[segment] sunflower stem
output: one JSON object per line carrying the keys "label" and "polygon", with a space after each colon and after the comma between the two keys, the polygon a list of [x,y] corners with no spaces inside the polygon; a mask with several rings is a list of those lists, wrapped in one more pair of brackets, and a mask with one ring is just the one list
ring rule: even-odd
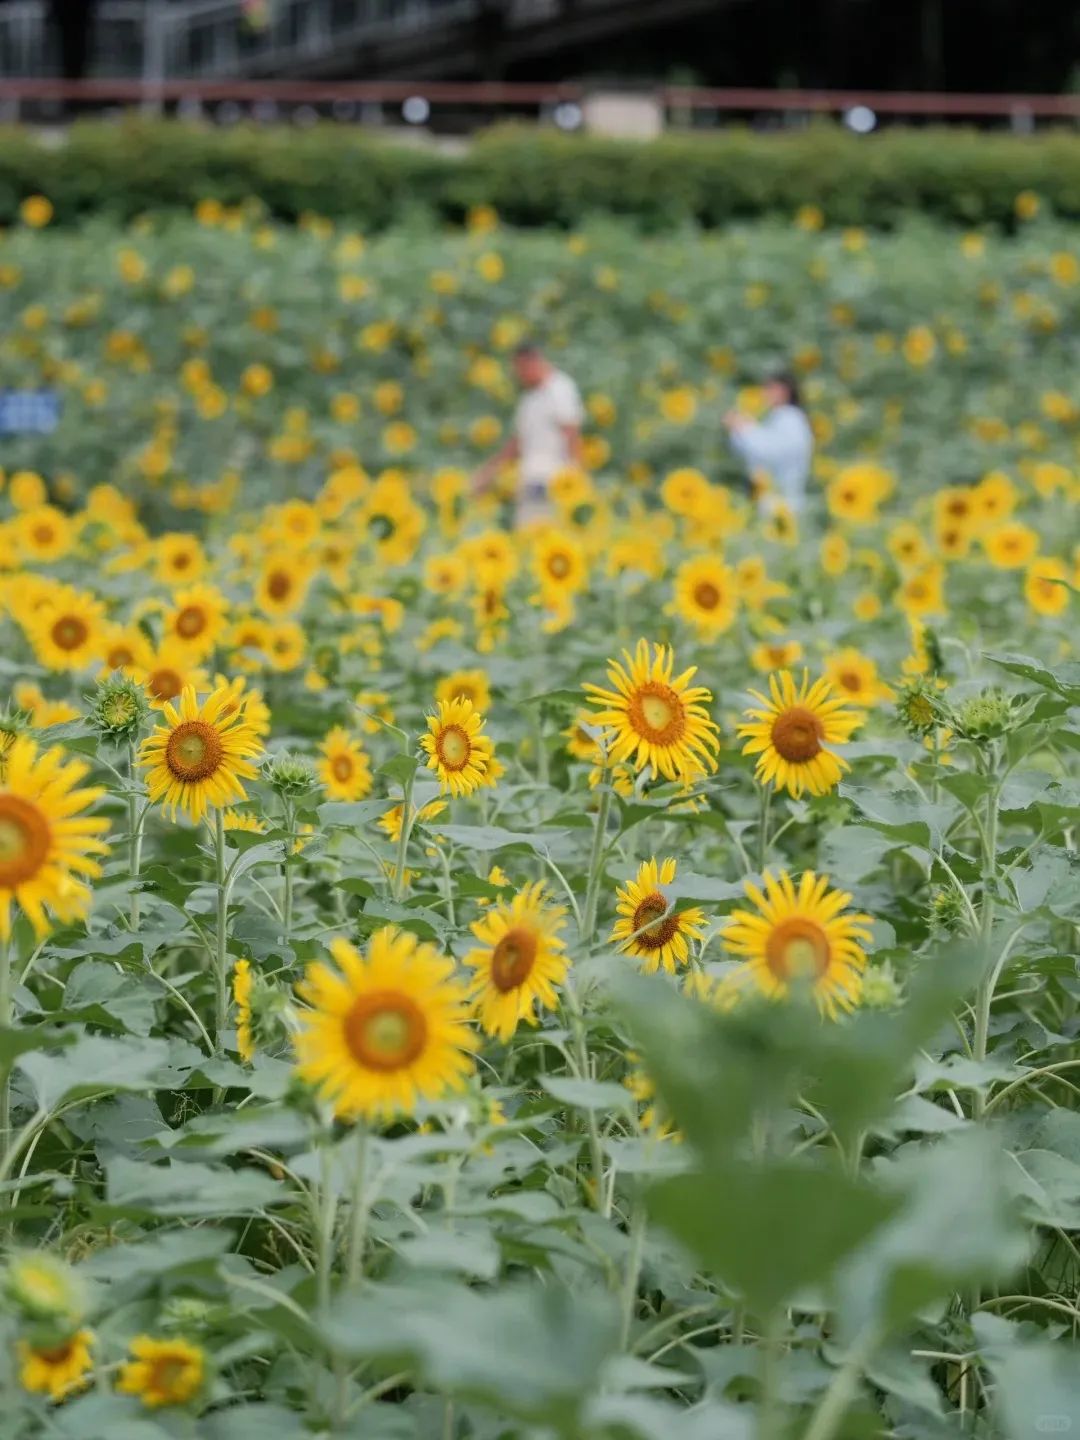
{"label": "sunflower stem", "polygon": [[399,903],[402,899],[405,887],[406,863],[408,846],[414,820],[412,802],[415,772],[403,782],[402,791],[401,823],[392,890],[392,898]]}
{"label": "sunflower stem", "polygon": [[139,891],[143,829],[140,819],[138,802],[141,789],[138,784],[137,753],[135,745],[132,741],[128,747],[129,790],[127,803],[128,817],[128,836],[129,870],[132,887],[130,906],[130,929],[134,932],[140,927],[140,895]]}
{"label": "sunflower stem", "polygon": [[772,789],[768,784],[762,784],[759,791],[758,859],[758,873],[764,873],[768,862],[769,846],[769,825]]}
{"label": "sunflower stem", "polygon": [[629,1349],[631,1331],[636,1309],[637,1296],[643,1256],[646,1227],[646,1214],[643,1199],[638,1195],[634,1200],[629,1229],[629,1251],[622,1295],[622,1308],[620,1334],[620,1347],[624,1350]]}
{"label": "sunflower stem", "polygon": [[[573,1039],[572,1067],[578,1079],[585,1080],[592,1078],[583,1011],[572,978],[568,973],[563,987],[570,1019]],[[591,1179],[586,1188],[594,1208],[600,1213],[604,1213],[603,1184],[603,1158],[596,1115],[595,1111],[590,1108],[586,1110],[586,1124],[589,1146]]]}
{"label": "sunflower stem", "polygon": [[283,802],[286,836],[283,869],[282,927],[283,933],[283,947],[288,948],[291,942],[294,903],[293,852],[295,841],[295,809],[291,797],[285,795]]}
{"label": "sunflower stem", "polygon": [[[11,1027],[13,1016],[13,993],[12,948],[11,937],[0,937],[0,1032]],[[0,1068],[0,1172],[2,1174],[11,1139],[10,1086],[11,1065],[3,1064]]]}
{"label": "sunflower stem", "polygon": [[363,1261],[369,1211],[366,1193],[366,1179],[369,1131],[363,1122],[357,1122],[355,1133],[355,1163],[352,1181],[350,1229],[347,1259],[347,1281],[350,1286],[356,1285],[363,1277]]}
{"label": "sunflower stem", "polygon": [[598,905],[600,876],[612,797],[612,790],[605,780],[599,800],[590,857],[581,938],[587,944],[591,943],[595,931]]}
{"label": "sunflower stem", "polygon": [[783,1403],[780,1391],[780,1359],[785,1326],[785,1311],[778,1307],[768,1317],[762,1339],[761,1352],[760,1398],[758,1403],[757,1428],[757,1440],[779,1440],[783,1433],[784,1423]]}
{"label": "sunflower stem", "polygon": [[215,1031],[215,1041],[219,1050],[223,1049],[224,1034],[228,1017],[228,970],[227,937],[228,887],[225,855],[224,812],[219,806],[214,813],[214,828],[217,898],[215,945],[216,1012]]}

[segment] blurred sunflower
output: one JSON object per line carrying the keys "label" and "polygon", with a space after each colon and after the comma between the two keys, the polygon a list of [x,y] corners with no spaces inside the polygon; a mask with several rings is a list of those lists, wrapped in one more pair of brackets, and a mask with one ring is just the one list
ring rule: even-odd
{"label": "blurred sunflower", "polygon": [[807,986],[822,1014],[835,1019],[838,1011],[852,1010],[860,1001],[866,957],[863,947],[870,938],[871,917],[861,914],[841,914],[852,901],[849,893],[829,890],[828,879],[808,871],[802,875],[797,889],[786,871],[775,878],[766,871],[763,890],[747,880],[745,890],[755,910],[734,910],[722,935],[723,945],[744,964],[724,986],[729,998],[734,998],[748,980],[770,999],[783,999],[800,986]]}
{"label": "blurred sunflower", "polygon": [[282,551],[265,555],[254,590],[253,604],[266,615],[277,618],[293,614],[302,606],[315,571],[314,561],[300,556],[292,551]]}
{"label": "blurred sunflower", "polygon": [[458,698],[463,698],[469,701],[477,712],[484,712],[490,708],[491,700],[490,684],[487,674],[482,669],[473,669],[453,672],[439,680],[435,688],[435,697],[437,701],[449,703]]}
{"label": "blurred sunflower", "polygon": [[51,671],[73,671],[83,669],[100,659],[105,631],[105,612],[103,604],[92,594],[65,585],[54,589],[44,603],[37,608],[25,623],[27,635],[39,663]]}
{"label": "blurred sunflower", "polygon": [[116,1383],[118,1392],[139,1398],[145,1407],[155,1409],[186,1404],[195,1398],[204,1386],[207,1369],[205,1353],[200,1347],[182,1338],[156,1339],[147,1335],[139,1335],[132,1340],[130,1346],[131,1359],[121,1364]]}
{"label": "blurred sunflower", "polygon": [[895,697],[893,691],[879,679],[876,661],[853,647],[846,647],[828,656],[825,662],[824,675],[841,697],[851,704],[870,707]]}
{"label": "blurred sunflower", "polygon": [[53,1402],[59,1402],[83,1389],[89,1384],[93,1361],[91,1350],[95,1338],[91,1330],[80,1329],[57,1343],[33,1343],[25,1338],[16,1342],[20,1384],[28,1392],[48,1395]]}
{"label": "blurred sunflower", "polygon": [[559,1003],[555,987],[564,981],[570,964],[559,933],[565,913],[545,903],[544,885],[537,883],[523,887],[509,902],[494,903],[470,928],[482,945],[465,954],[463,963],[477,971],[469,987],[483,1031],[503,1041],[510,1040],[520,1022],[536,1024],[536,1005],[554,1010]]}
{"label": "blurred sunflower", "polygon": [[733,570],[719,559],[705,556],[685,561],[676,572],[674,579],[674,597],[669,609],[695,628],[700,639],[709,640],[728,630],[734,622],[738,608],[738,595]]}
{"label": "blurred sunflower", "polygon": [[227,623],[228,602],[219,589],[209,585],[202,584],[175,592],[172,608],[165,613],[163,624],[163,640],[183,645],[195,661],[203,660],[213,652],[225,631]]}
{"label": "blurred sunflower", "polygon": [[365,798],[373,789],[373,777],[369,757],[362,744],[343,727],[337,726],[329,731],[319,746],[321,757],[318,766],[319,778],[329,798],[336,801],[356,801]]}

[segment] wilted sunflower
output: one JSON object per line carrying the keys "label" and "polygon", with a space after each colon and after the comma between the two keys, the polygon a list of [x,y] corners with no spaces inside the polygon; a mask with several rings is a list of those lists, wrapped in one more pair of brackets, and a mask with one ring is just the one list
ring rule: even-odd
{"label": "wilted sunflower", "polygon": [[654,858],[640,864],[636,878],[617,891],[617,918],[612,931],[612,940],[619,943],[620,949],[641,959],[643,972],[650,973],[661,969],[674,974],[678,965],[686,964],[689,954],[689,941],[700,939],[705,923],[704,913],[698,908],[685,909],[678,913],[673,912],[671,903],[660,888],[675,881],[677,864],[675,858],[668,858],[659,863]]}
{"label": "wilted sunflower", "polygon": [[409,933],[388,925],[371,935],[366,958],[342,938],[331,942],[330,949],[337,968],[318,962],[310,966],[299,991],[311,1008],[301,1014],[295,1043],[300,1077],[317,1086],[341,1119],[388,1119],[412,1112],[421,1100],[436,1100],[448,1091],[459,1090],[472,1070],[476,1039],[469,1025],[469,1008],[465,989],[454,977],[454,963]]}
{"label": "wilted sunflower", "polygon": [[601,708],[590,716],[593,723],[610,731],[610,757],[613,762],[631,761],[639,772],[647,765],[669,780],[679,779],[704,767],[711,772],[716,770],[717,730],[705,707],[713,698],[708,688],[690,685],[696,666],[673,677],[674,657],[671,648],[660,645],[652,647],[642,638],[632,656],[623,650],[623,663],[609,661],[608,675],[616,690],[608,690],[588,682],[583,686],[592,704]]}
{"label": "wilted sunflower", "polygon": [[80,1329],[59,1343],[42,1345],[22,1339],[17,1344],[20,1385],[29,1392],[48,1395],[54,1402],[59,1402],[88,1385],[92,1362],[91,1348],[94,1338],[92,1330]]}
{"label": "wilted sunflower", "polygon": [[166,724],[157,727],[140,749],[140,765],[147,768],[147,790],[151,802],[161,801],[166,815],[181,810],[195,823],[202,819],[210,808],[224,808],[245,798],[242,780],[255,778],[255,767],[248,762],[262,751],[259,737],[238,709],[227,715],[230,696],[228,686],[217,687],[200,705],[195,690],[189,686],[184,689],[178,708],[166,703],[163,712]]}
{"label": "wilted sunflower", "polygon": [[86,915],[92,897],[84,878],[101,875],[100,865],[94,857],[106,854],[109,848],[100,837],[108,828],[108,821],[85,813],[103,792],[100,788],[77,788],[90,769],[83,761],[69,760],[58,746],[39,754],[37,744],[25,736],[17,736],[6,753],[4,778],[0,790],[0,939],[6,940],[11,934],[11,903],[15,900],[40,936],[49,928],[48,911],[64,922]]}
{"label": "wilted sunflower", "polygon": [[320,745],[321,758],[318,764],[318,774],[329,798],[338,801],[360,801],[372,791],[373,779],[369,757],[362,744],[343,727],[337,726],[330,730]]}
{"label": "wilted sunflower", "polygon": [[702,639],[713,638],[730,628],[737,614],[738,597],[733,570],[717,558],[705,556],[684,561],[674,577],[674,597],[671,610],[692,625]]}
{"label": "wilted sunflower", "polygon": [[458,698],[449,702],[438,701],[436,714],[427,716],[429,733],[422,736],[420,744],[429,757],[427,767],[437,773],[442,790],[457,796],[468,795],[487,782],[489,769],[494,756],[492,741],[482,733],[483,719],[470,700]]}
{"label": "wilted sunflower", "polygon": [[758,755],[755,774],[759,782],[787,790],[796,800],[806,791],[813,795],[823,795],[837,785],[848,763],[824,747],[847,742],[864,717],[843,707],[845,701],[835,696],[829,681],[820,678],[811,685],[806,671],[798,690],[789,670],[769,676],[770,697],[750,690],[762,708],[751,708],[745,712],[751,718],[738,727],[738,736],[746,740],[742,754]]}
{"label": "wilted sunflower", "polygon": [[520,890],[509,903],[496,903],[470,928],[483,947],[468,951],[463,962],[477,971],[469,990],[478,1003],[480,1022],[485,1032],[504,1041],[509,1040],[521,1021],[536,1024],[536,1003],[553,1010],[559,1002],[555,987],[565,980],[569,964],[559,933],[563,923],[563,911],[544,904],[544,886],[537,882]]}
{"label": "wilted sunflower", "polygon": [[202,1388],[206,1374],[205,1352],[198,1346],[182,1338],[160,1340],[143,1334],[132,1340],[130,1347],[132,1359],[121,1365],[116,1388],[121,1393],[138,1397],[146,1407],[154,1409],[185,1404],[194,1398]]}
{"label": "wilted sunflower", "polygon": [[775,878],[766,871],[763,891],[747,880],[744,889],[757,910],[734,910],[722,939],[729,952],[745,962],[744,968],[727,982],[734,994],[748,978],[769,998],[784,999],[795,985],[806,984],[823,1014],[835,1019],[837,1009],[849,1010],[859,1003],[866,958],[862,945],[869,941],[872,918],[862,914],[842,915],[852,898],[850,894],[829,890],[828,879],[805,871],[797,889],[787,871]]}

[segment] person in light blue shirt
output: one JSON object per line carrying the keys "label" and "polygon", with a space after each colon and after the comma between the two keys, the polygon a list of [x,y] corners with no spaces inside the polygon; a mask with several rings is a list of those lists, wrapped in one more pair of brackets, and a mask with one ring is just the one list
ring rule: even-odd
{"label": "person in light blue shirt", "polygon": [[769,516],[782,506],[796,516],[804,509],[813,453],[813,433],[808,419],[801,406],[796,380],[788,373],[778,373],[767,379],[763,387],[768,407],[766,414],[758,422],[738,411],[731,411],[724,418],[732,446],[746,464],[752,482],[763,474],[766,482],[763,492],[754,487],[761,513]]}

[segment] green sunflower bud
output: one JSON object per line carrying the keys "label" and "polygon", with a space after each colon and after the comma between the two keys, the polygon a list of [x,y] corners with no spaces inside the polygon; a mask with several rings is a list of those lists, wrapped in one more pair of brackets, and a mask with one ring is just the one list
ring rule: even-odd
{"label": "green sunflower bud", "polygon": [[979,742],[983,742],[1002,737],[1014,727],[1017,717],[1012,699],[1002,692],[994,689],[987,689],[962,701],[955,711],[954,728],[959,738]]}
{"label": "green sunflower bud", "polygon": [[115,675],[99,683],[95,692],[89,699],[90,706],[89,715],[90,722],[103,738],[118,742],[135,742],[149,717],[149,705],[144,688],[125,676]]}
{"label": "green sunflower bud", "polygon": [[270,757],[263,768],[263,775],[272,788],[281,796],[296,799],[312,791],[316,784],[316,776],[313,766],[307,759],[284,752]]}
{"label": "green sunflower bud", "polygon": [[968,916],[964,896],[955,886],[950,884],[937,889],[931,898],[928,919],[934,929],[948,933],[957,933],[965,928]]}
{"label": "green sunflower bud", "polygon": [[27,1321],[61,1323],[74,1328],[81,1322],[86,1310],[86,1296],[82,1282],[70,1265],[54,1256],[44,1252],[29,1252],[12,1255],[3,1274],[2,1285],[4,1295]]}
{"label": "green sunflower bud", "polygon": [[931,733],[944,721],[944,711],[939,691],[920,677],[906,685],[900,693],[896,706],[897,715],[905,729],[912,738],[920,739]]}
{"label": "green sunflower bud", "polygon": [[893,1009],[901,1003],[903,996],[902,988],[890,965],[887,961],[882,964],[871,968],[863,976],[862,1001],[865,1006],[872,1009],[886,1010]]}

